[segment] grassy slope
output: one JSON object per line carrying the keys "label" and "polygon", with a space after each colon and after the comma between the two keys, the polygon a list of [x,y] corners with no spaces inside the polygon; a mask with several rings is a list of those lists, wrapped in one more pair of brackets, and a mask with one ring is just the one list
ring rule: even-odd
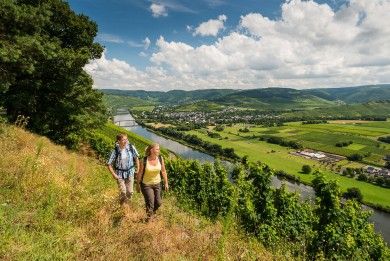
{"label": "grassy slope", "polygon": [[107,106],[114,109],[119,108],[126,108],[130,107],[134,110],[152,110],[156,104],[157,103],[151,100],[145,100],[140,98],[127,96],[108,95],[104,95],[103,98],[104,101]]}
{"label": "grassy slope", "polygon": [[154,258],[169,260],[186,259],[250,259],[256,257],[263,260],[271,260],[275,258],[255,241],[241,235],[234,229],[224,230],[221,223],[214,224],[206,220],[182,211],[175,206],[175,198],[169,195],[164,198],[164,204],[157,219],[151,223],[143,223],[144,214],[142,198],[138,193],[130,204],[120,207],[117,201],[117,189],[115,183],[107,172],[106,168],[93,159],[68,151],[63,147],[55,145],[45,138],[37,136],[18,128],[0,125],[0,146],[3,152],[0,161],[0,260],[108,260],[137,259],[150,260]]}
{"label": "grassy slope", "polygon": [[319,119],[323,117],[327,117],[331,116],[335,119],[339,119],[345,117],[350,117],[373,116],[390,116],[390,104],[389,100],[384,102],[372,102],[361,104],[352,104],[335,106],[310,110],[306,110],[297,112],[291,112],[282,114],[285,117],[295,117],[308,118]]}
{"label": "grassy slope", "polygon": [[276,145],[260,141],[257,139],[249,139],[243,136],[244,135],[252,136],[254,134],[258,135],[258,132],[237,135],[238,126],[233,127],[227,127],[221,134],[223,138],[228,137],[228,139],[218,139],[210,138],[206,133],[199,131],[190,131],[186,133],[194,134],[203,139],[212,143],[220,144],[223,148],[234,148],[235,152],[240,156],[248,155],[248,159],[252,161],[260,161],[265,163],[275,170],[283,170],[298,177],[306,183],[310,183],[314,176],[300,173],[302,166],[305,164],[311,165],[314,169],[318,169],[332,179],[337,180],[342,190],[346,191],[347,188],[356,187],[360,189],[364,197],[364,202],[371,204],[379,204],[383,206],[390,207],[390,189],[380,187],[348,178],[334,173],[328,170],[325,166],[321,165],[316,161],[289,154],[290,149]]}

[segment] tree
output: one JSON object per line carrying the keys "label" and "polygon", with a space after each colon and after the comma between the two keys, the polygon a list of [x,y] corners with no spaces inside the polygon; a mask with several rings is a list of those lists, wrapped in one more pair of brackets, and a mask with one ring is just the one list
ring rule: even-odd
{"label": "tree", "polygon": [[348,160],[353,161],[360,161],[364,158],[363,157],[361,154],[355,153],[353,154],[352,154],[348,156],[347,157]]}
{"label": "tree", "polygon": [[222,125],[218,125],[215,127],[215,131],[223,131],[224,130],[224,126]]}
{"label": "tree", "polygon": [[390,155],[387,155],[384,157],[385,163],[384,167],[388,169],[390,169]]}
{"label": "tree", "polygon": [[312,170],[310,166],[311,165],[303,165],[302,168],[302,173],[306,174],[310,174]]}
{"label": "tree", "polygon": [[344,197],[348,199],[355,199],[360,202],[363,200],[363,196],[359,188],[353,187],[352,188],[348,188],[346,192],[344,193],[343,194]]}
{"label": "tree", "polygon": [[8,119],[13,123],[19,115],[29,117],[28,128],[33,131],[51,138],[56,141],[72,147],[77,144],[89,129],[97,127],[106,121],[106,109],[102,101],[102,95],[92,88],[92,79],[83,69],[89,60],[99,58],[103,50],[101,46],[93,41],[97,33],[97,25],[84,15],[78,15],[72,11],[67,3],[60,0],[43,0],[39,1],[19,0],[3,0],[0,4],[0,32],[7,32],[0,37],[0,76],[2,80],[0,84],[0,105],[5,107]]}

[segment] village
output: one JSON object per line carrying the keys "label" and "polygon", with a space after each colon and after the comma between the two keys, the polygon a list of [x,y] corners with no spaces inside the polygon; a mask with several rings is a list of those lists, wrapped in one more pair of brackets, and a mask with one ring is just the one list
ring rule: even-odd
{"label": "village", "polygon": [[242,122],[247,123],[263,122],[269,120],[278,120],[279,116],[274,112],[261,112],[254,110],[244,110],[234,107],[227,107],[218,111],[211,111],[207,112],[203,111],[175,111],[173,107],[160,106],[156,106],[152,112],[143,111],[138,114],[135,112],[133,115],[145,121],[156,121],[168,123],[170,122],[181,123],[204,124],[218,124],[225,123],[225,124]]}

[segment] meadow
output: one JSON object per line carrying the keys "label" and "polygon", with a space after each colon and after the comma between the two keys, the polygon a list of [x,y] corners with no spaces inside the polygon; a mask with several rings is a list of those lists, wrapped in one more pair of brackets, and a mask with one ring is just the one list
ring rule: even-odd
{"label": "meadow", "polygon": [[[308,125],[303,125],[300,123],[295,122],[278,127],[265,127],[249,125],[237,124],[230,127],[226,126],[224,130],[219,133],[223,138],[212,138],[207,135],[207,131],[204,129],[188,131],[187,134],[193,134],[206,141],[220,145],[224,148],[233,148],[240,157],[247,156],[250,161],[260,161],[277,170],[282,170],[297,177],[305,183],[310,183],[314,176],[313,174],[303,174],[301,171],[303,165],[310,165],[314,171],[318,170],[331,179],[337,180],[342,190],[345,191],[351,187],[356,187],[360,189],[364,197],[363,201],[368,204],[373,205],[378,204],[386,207],[390,207],[390,189],[377,186],[346,177],[335,173],[337,166],[344,167],[361,167],[365,164],[343,160],[332,166],[322,164],[315,160],[305,158],[290,154],[295,150],[262,141],[257,138],[262,135],[270,135],[282,137],[292,140],[298,141],[305,147],[325,151],[342,155],[347,155],[358,152],[363,154],[371,152],[370,156],[366,157],[364,161],[382,164],[383,156],[390,151],[390,145],[376,141],[377,136],[386,135],[390,133],[390,122],[362,123],[358,125],[352,123],[346,124],[335,123]],[[335,143],[341,139],[354,141],[351,145],[341,148],[335,146]],[[238,131],[246,126],[250,131],[245,133]],[[210,130],[215,127],[209,127]],[[377,146],[378,142],[381,146]]]}

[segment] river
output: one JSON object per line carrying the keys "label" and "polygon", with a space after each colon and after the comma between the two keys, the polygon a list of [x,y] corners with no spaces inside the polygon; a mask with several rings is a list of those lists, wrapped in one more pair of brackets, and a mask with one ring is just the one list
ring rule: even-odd
{"label": "river", "polygon": [[[185,159],[196,159],[202,162],[214,162],[214,157],[202,152],[196,150],[177,142],[158,135],[139,125],[136,125],[131,127],[123,127],[126,129],[154,142],[158,143],[162,146],[175,153]],[[373,214],[369,219],[374,223],[375,229],[378,233],[382,234],[386,242],[390,245],[390,214],[382,211],[377,210],[364,206],[365,208],[373,210]],[[312,187],[280,179],[278,177],[274,176],[272,180],[272,185],[277,188],[284,184],[285,184],[289,191],[299,192],[303,199],[313,200],[315,197]],[[114,116],[114,122],[122,121],[123,122],[134,121],[134,118],[129,114],[121,114]]]}

